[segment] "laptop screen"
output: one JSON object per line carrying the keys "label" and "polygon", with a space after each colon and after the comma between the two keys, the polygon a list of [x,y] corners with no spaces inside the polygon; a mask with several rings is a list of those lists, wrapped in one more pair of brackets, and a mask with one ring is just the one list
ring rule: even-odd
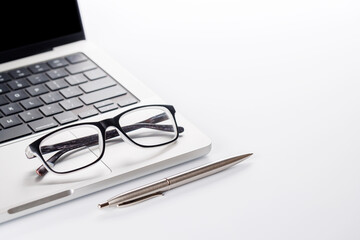
{"label": "laptop screen", "polygon": [[0,2],[1,15],[0,13],[1,30],[0,53],[0,62],[3,62],[34,54],[49,50],[56,46],[80,40],[85,38],[78,8],[77,0],[56,1],[42,0],[32,1],[4,0]]}

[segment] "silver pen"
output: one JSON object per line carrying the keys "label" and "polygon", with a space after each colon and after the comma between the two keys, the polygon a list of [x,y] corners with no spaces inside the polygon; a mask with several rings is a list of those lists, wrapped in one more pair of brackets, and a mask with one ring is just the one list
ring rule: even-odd
{"label": "silver pen", "polygon": [[113,197],[105,202],[98,205],[99,208],[114,206],[120,207],[129,205],[144,201],[157,196],[163,195],[164,192],[188,183],[202,178],[219,172],[228,168],[244,160],[248,157],[252,155],[252,153],[249,153],[219,161],[202,166],[177,174],[160,180]]}

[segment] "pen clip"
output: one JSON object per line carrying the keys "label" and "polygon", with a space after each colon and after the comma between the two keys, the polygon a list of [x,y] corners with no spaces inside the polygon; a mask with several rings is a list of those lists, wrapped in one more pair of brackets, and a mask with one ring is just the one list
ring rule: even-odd
{"label": "pen clip", "polygon": [[138,198],[130,200],[130,201],[123,202],[119,204],[117,204],[117,207],[125,207],[137,204],[138,203],[140,203],[153,198],[160,196],[164,196],[164,192],[157,192],[155,193]]}

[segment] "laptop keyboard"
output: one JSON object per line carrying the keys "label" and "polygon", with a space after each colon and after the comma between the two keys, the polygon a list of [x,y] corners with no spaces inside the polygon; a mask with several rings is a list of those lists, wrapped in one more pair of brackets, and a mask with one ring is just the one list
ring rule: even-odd
{"label": "laptop keyboard", "polygon": [[50,60],[46,62],[42,62],[0,73],[0,143],[2,143],[73,122],[124,107],[138,102],[137,98],[123,87],[92,61],[87,56],[82,53],[76,53],[66,56]]}

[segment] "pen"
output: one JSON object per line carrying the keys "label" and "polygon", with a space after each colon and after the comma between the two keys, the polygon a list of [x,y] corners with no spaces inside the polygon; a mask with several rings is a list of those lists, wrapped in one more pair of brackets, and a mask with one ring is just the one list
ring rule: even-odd
{"label": "pen", "polygon": [[213,174],[217,173],[230,167],[244,160],[248,157],[252,155],[252,153],[249,153],[219,161],[202,166],[177,174],[129,191],[119,195],[113,197],[105,202],[98,205],[99,208],[114,206],[120,207],[129,205],[144,201],[157,196],[161,195],[165,192],[172,189],[191,182]]}

